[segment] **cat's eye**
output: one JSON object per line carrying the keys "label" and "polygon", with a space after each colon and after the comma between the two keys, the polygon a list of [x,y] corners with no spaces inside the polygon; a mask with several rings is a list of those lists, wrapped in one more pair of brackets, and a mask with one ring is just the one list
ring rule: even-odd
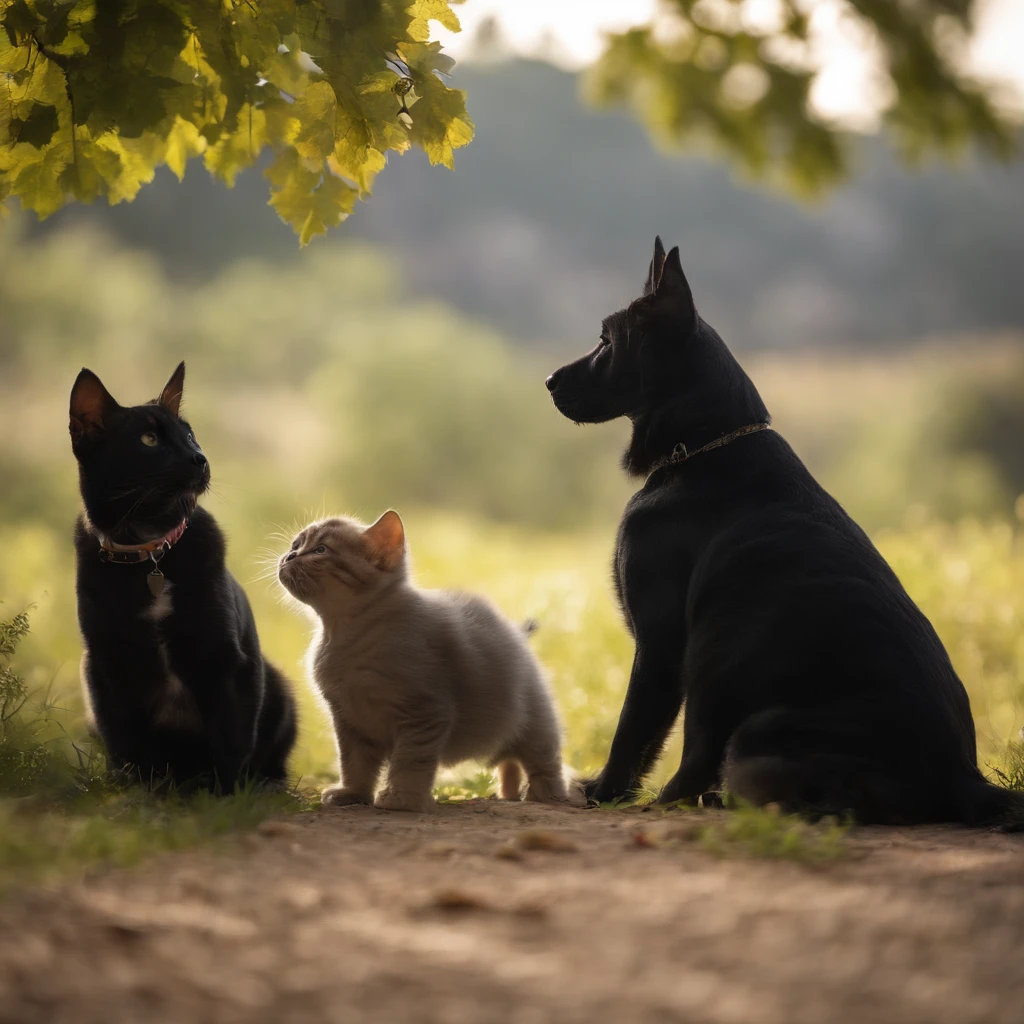
{"label": "cat's eye", "polygon": [[141,435],[141,440],[144,445],[151,447],[158,445],[158,439],[155,433],[148,432]]}
{"label": "cat's eye", "polygon": [[317,554],[321,554],[326,553],[327,549],[325,545],[319,545],[313,552]]}

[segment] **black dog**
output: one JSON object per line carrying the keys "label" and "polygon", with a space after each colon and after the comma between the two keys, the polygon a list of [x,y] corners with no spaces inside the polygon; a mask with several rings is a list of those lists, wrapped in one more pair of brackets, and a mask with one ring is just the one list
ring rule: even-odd
{"label": "black dog", "polygon": [[93,372],[83,368],[74,385],[70,402],[70,429],[85,510],[76,527],[78,617],[84,642],[82,677],[93,726],[105,744],[111,769],[155,787],[166,783],[229,792],[246,778],[281,783],[296,733],[294,700],[282,675],[263,658],[247,597],[225,566],[225,541],[212,516],[195,504],[211,480],[209,465],[188,424],[178,414],[185,376],[181,363],[155,403],[121,408]]}
{"label": "black dog", "polygon": [[741,798],[811,814],[852,812],[863,823],[932,822],[994,823],[1024,814],[1024,797],[988,784],[977,768],[974,727],[968,697],[932,627],[861,529],[817,483],[783,438],[768,427],[769,415],[756,389],[715,331],[698,316],[675,248],[666,257],[659,238],[643,296],[605,321],[597,348],[553,374],[546,383],[560,412],[580,424],[628,416],[634,425],[623,467],[648,481],[627,505],[617,539],[615,583],[636,647],[632,673],[608,762],[587,793],[600,802],[628,795],[652,767],[685,699],[683,762],[660,796],[661,801],[692,800],[720,785]]}

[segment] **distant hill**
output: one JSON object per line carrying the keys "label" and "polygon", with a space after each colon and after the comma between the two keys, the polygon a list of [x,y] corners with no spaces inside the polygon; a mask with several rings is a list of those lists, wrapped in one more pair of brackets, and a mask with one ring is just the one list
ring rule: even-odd
{"label": "distant hill", "polygon": [[[905,169],[873,138],[860,143],[852,182],[817,205],[807,206],[732,178],[724,164],[698,157],[675,158],[655,151],[641,128],[625,115],[593,112],[578,101],[576,77],[540,62],[515,61],[459,69],[455,84],[466,89],[479,132],[472,145],[458,154],[455,174],[429,167],[419,152],[394,160],[379,178],[378,193],[322,245],[344,244],[351,236],[373,240],[392,252],[412,288],[441,296],[491,322],[516,339],[578,347],[595,337],[601,316],[634,297],[645,271],[654,234],[679,245],[702,312],[739,348],[898,343],[933,335],[1024,329],[1024,164],[1004,167],[967,160],[959,167],[932,164],[916,172]],[[82,220],[100,222],[127,242],[155,251],[174,276],[202,276],[238,258],[301,259],[293,235],[266,206],[267,184],[256,170],[244,175],[230,193],[196,165],[181,185],[165,172],[129,206],[70,208],[34,230],[51,231]]]}

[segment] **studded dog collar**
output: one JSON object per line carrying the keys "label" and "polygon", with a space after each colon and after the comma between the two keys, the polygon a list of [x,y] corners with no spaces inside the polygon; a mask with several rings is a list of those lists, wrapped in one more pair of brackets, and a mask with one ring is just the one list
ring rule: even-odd
{"label": "studded dog collar", "polygon": [[770,424],[761,422],[744,426],[726,435],[722,436],[695,450],[689,451],[684,443],[677,444],[670,455],[657,461],[649,472],[648,479],[658,470],[674,465],[681,465],[698,455],[729,444],[740,437],[765,430],[771,430]]}

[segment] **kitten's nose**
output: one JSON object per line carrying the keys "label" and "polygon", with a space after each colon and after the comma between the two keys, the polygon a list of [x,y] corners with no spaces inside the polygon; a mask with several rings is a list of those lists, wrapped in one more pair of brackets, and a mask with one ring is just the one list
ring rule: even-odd
{"label": "kitten's nose", "polygon": [[288,562],[292,560],[297,556],[298,552],[295,550],[290,550],[285,556],[284,561]]}
{"label": "kitten's nose", "polygon": [[553,392],[557,386],[560,371],[557,370],[545,379],[545,385],[550,392]]}
{"label": "kitten's nose", "polygon": [[204,454],[200,453],[195,453],[193,456],[193,461],[197,466],[202,467],[206,465],[208,460]]}

